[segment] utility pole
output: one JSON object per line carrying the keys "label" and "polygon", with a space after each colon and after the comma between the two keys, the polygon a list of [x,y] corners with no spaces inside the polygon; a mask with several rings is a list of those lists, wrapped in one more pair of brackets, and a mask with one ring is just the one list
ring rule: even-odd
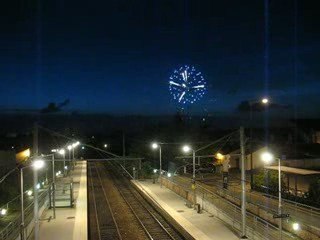
{"label": "utility pole", "polygon": [[[122,137],[122,153],[124,159],[126,154],[125,147],[125,134],[123,130]],[[124,168],[126,164],[126,163],[125,159],[124,162]]]}
{"label": "utility pole", "polygon": [[52,182],[52,194],[53,200],[52,198],[53,204],[53,217],[55,220],[56,216],[56,211],[55,202],[55,198],[56,192],[55,194],[56,189],[55,182],[55,161],[54,154],[52,154],[52,179],[53,177]]}
{"label": "utility pole", "polygon": [[242,191],[241,198],[241,206],[242,224],[241,239],[247,239],[246,234],[246,188],[245,163],[245,146],[244,148],[245,143],[244,128],[242,127],[240,127],[240,140],[241,160],[241,187]]}
{"label": "utility pole", "polygon": [[21,225],[20,236],[21,240],[22,240],[26,239],[24,237],[25,234],[24,233],[24,194],[23,196],[24,192],[23,183],[24,185],[23,180],[23,169],[21,165],[20,170],[20,192],[21,200],[20,198],[21,202]]}
{"label": "utility pole", "polygon": [[[34,219],[35,227],[34,234],[35,240],[39,240],[39,226],[38,199],[38,191],[37,187],[38,179],[38,173],[36,168],[33,168],[33,176],[34,194]],[[38,127],[37,123],[34,124],[33,135],[33,160],[35,160],[38,156]]]}

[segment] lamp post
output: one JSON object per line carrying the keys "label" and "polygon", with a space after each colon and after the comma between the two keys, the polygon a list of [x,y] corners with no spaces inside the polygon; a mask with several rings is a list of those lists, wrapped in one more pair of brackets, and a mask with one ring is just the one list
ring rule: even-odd
{"label": "lamp post", "polygon": [[159,148],[159,173],[160,187],[162,187],[162,179],[161,181],[162,173],[162,158],[161,145],[158,143],[152,143],[152,145],[151,145],[153,149],[155,149]]}
{"label": "lamp post", "polygon": [[34,199],[34,212],[35,230],[35,240],[38,240],[39,238],[39,213],[38,196],[38,190],[37,186],[38,182],[38,170],[44,167],[44,161],[42,160],[34,160],[32,164],[33,168],[33,177]]}
{"label": "lamp post", "polygon": [[63,170],[64,176],[67,174],[64,172],[66,172],[65,157],[65,150],[64,149],[60,149],[59,152],[59,154],[63,156]]}
{"label": "lamp post", "polygon": [[251,190],[253,187],[253,156],[252,154],[253,150],[252,143],[253,131],[252,127],[253,121],[253,112],[252,105],[255,104],[261,103],[263,105],[267,106],[269,103],[269,99],[267,98],[263,98],[259,101],[249,101],[250,115],[250,147],[249,145],[250,151],[250,184]]}
{"label": "lamp post", "polygon": [[71,150],[73,149],[72,145],[69,145],[67,146],[68,152],[69,166],[71,170]]}
{"label": "lamp post", "polygon": [[195,189],[196,185],[195,178],[195,150],[190,147],[191,146],[186,145],[182,147],[182,151],[186,153],[190,153],[188,152],[192,151],[193,159],[193,166],[192,183],[193,193],[194,203],[194,207],[196,204],[196,194]]}
{"label": "lamp post", "polygon": [[[282,208],[281,183],[281,160],[280,158],[276,158],[276,159],[278,162],[278,208],[279,226],[279,239],[281,240],[282,238]],[[261,154],[261,160],[267,164],[271,163],[274,159],[274,157],[271,153],[267,152],[265,152]]]}

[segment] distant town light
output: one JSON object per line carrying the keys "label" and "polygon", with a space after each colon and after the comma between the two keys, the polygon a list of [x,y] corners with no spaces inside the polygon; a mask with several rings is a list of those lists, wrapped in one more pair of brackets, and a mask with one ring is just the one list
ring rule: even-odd
{"label": "distant town light", "polygon": [[264,104],[268,104],[269,103],[269,99],[268,98],[264,98],[260,101]]}
{"label": "distant town light", "polygon": [[51,153],[52,152],[54,153],[58,151],[58,149],[51,149]]}
{"label": "distant town light", "polygon": [[295,221],[292,225],[292,229],[295,231],[301,230],[300,229],[300,224],[296,222]]}
{"label": "distant town light", "polygon": [[27,193],[28,196],[32,196],[32,192],[33,194],[32,190],[28,190]]}
{"label": "distant town light", "polygon": [[218,152],[217,154],[216,152],[216,157],[218,160],[222,160],[226,157],[224,155]]}
{"label": "distant town light", "polygon": [[64,169],[67,170],[68,168],[68,166],[64,166]]}
{"label": "distant town light", "polygon": [[157,173],[157,169],[155,169],[154,168],[153,173]]}
{"label": "distant town light", "polygon": [[81,149],[84,150],[85,148],[83,145]]}
{"label": "distant town light", "polygon": [[171,173],[167,173],[167,177],[171,177],[173,175]]}
{"label": "distant town light", "polygon": [[64,149],[60,149],[59,152],[59,154],[64,155],[65,155],[65,150]]}
{"label": "distant town light", "polygon": [[4,209],[4,208],[0,210],[0,214],[3,216],[5,216],[7,213],[7,209]]}
{"label": "distant town light", "polygon": [[40,187],[40,183],[39,182],[36,186],[36,189],[40,189],[41,185]]}
{"label": "distant town light", "polygon": [[107,148],[108,145],[106,144],[104,144],[104,148]]}
{"label": "distant town light", "polygon": [[73,148],[72,145],[68,145],[70,146],[67,146],[67,148],[69,151]]}

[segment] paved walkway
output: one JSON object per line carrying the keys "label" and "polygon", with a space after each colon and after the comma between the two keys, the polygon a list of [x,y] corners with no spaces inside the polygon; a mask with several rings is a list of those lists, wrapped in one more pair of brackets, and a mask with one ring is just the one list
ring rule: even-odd
{"label": "paved walkway", "polygon": [[[74,186],[74,192],[75,204],[73,208],[56,208],[56,219],[46,220],[40,222],[40,232],[39,234],[40,240],[72,240],[87,240],[87,193],[86,162],[82,161],[77,164],[74,171],[71,172],[71,177],[73,178]],[[46,210],[41,217],[41,219],[47,219],[53,215],[52,210]]]}
{"label": "paved walkway", "polygon": [[147,196],[148,196],[156,202],[172,217],[192,236],[196,239],[203,240],[211,239],[212,240],[235,240],[240,238],[220,220],[214,217],[210,214],[203,211],[200,215],[192,208],[188,208],[185,204],[186,200],[181,197],[172,191],[164,187],[160,188],[159,183],[153,184],[152,181],[133,181],[133,183],[145,192]]}

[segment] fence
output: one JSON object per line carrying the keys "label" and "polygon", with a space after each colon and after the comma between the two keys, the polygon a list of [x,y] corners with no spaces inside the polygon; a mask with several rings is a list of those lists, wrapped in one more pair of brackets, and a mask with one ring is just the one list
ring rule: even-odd
{"label": "fence", "polygon": [[[19,236],[21,227],[21,213],[17,214],[16,215],[10,223],[4,228],[0,231],[0,240],[10,240],[15,239]],[[25,226],[28,226],[32,221],[34,217],[33,212],[33,202],[31,202],[25,209],[24,213],[25,215]],[[46,189],[39,194],[39,207],[41,208],[46,202],[48,194],[48,189]],[[20,200],[20,197],[17,198]]]}
{"label": "fence", "polygon": [[[241,210],[240,206],[230,201],[216,193],[196,183],[196,192],[197,204],[199,202],[203,209],[211,213],[226,223],[230,226],[235,230],[239,232],[241,229]],[[279,232],[277,225],[273,224],[258,216],[248,211],[246,216],[247,226],[247,236],[251,239],[277,239]],[[178,185],[184,189],[188,192],[192,192],[191,186],[191,182],[187,182],[184,178],[182,182],[179,177],[171,178],[163,177],[167,182],[163,181],[164,185],[172,189],[173,189]],[[299,239],[298,237],[287,232],[283,231],[283,239],[286,240]],[[176,186],[167,186],[171,184],[176,185]]]}

